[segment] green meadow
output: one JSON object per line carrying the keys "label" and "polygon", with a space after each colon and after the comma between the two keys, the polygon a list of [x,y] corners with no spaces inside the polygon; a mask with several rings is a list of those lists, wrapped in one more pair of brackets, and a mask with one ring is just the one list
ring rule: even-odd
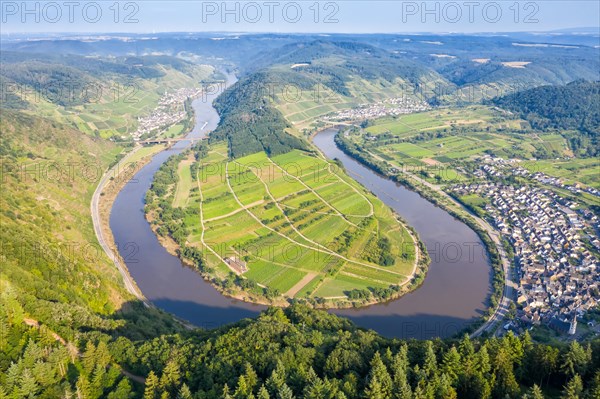
{"label": "green meadow", "polygon": [[[479,156],[490,154],[507,159],[515,158],[525,160],[535,169],[548,172],[552,176],[568,178],[576,170],[580,182],[596,187],[597,183],[597,161],[575,159],[568,161],[556,161],[555,158],[563,158],[571,155],[565,137],[555,132],[534,132],[525,121],[508,117],[500,111],[491,107],[478,105],[469,107],[439,108],[430,111],[394,117],[386,117],[375,120],[366,128],[351,134],[347,137],[377,158],[388,162],[393,166],[399,169],[417,173],[423,178],[433,183],[456,183],[466,179],[462,166]],[[548,160],[534,161],[540,157],[553,158]]]}
{"label": "green meadow", "polygon": [[[181,208],[186,216],[185,225],[190,227],[186,245],[201,249],[208,264],[216,277],[225,278],[233,272],[288,297],[319,298],[345,298],[350,291],[358,289],[388,288],[410,282],[415,262],[415,244],[411,235],[384,204],[349,177],[333,163],[305,152],[297,150],[270,158],[262,152],[234,160],[228,159],[226,143],[212,144],[206,156],[197,161],[190,155],[178,164],[177,182],[170,193],[174,207]],[[244,262],[247,269],[241,273],[238,267],[227,264],[233,259]]]}

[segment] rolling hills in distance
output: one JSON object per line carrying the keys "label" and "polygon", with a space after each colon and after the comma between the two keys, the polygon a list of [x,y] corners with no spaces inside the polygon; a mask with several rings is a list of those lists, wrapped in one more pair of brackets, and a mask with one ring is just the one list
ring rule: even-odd
{"label": "rolling hills in distance", "polygon": [[[362,397],[381,389],[418,397],[519,397],[542,386],[545,397],[553,398],[580,388],[591,399],[600,392],[600,347],[597,339],[586,344],[555,342],[531,343],[529,336],[469,340],[459,339],[401,342],[359,329],[347,320],[297,304],[285,310],[271,308],[258,318],[211,330],[188,330],[163,311],[146,307],[127,292],[111,262],[98,248],[89,213],[89,201],[102,173],[132,147],[129,134],[136,130],[138,117],[155,109],[164,93],[222,79],[217,69],[235,70],[241,79],[215,102],[223,120],[205,149],[214,162],[276,162],[283,157],[305,157],[320,162],[307,138],[322,125],[322,117],[350,108],[404,96],[432,106],[474,107],[477,119],[494,119],[479,103],[494,96],[493,105],[512,111],[538,131],[566,130],[563,146],[588,161],[597,145],[597,115],[590,109],[554,101],[565,97],[580,105],[587,98],[596,99],[600,65],[597,48],[587,39],[532,43],[531,36],[496,37],[451,35],[345,35],[322,37],[299,35],[242,35],[221,40],[200,36],[158,34],[153,40],[105,38],[101,40],[59,39],[3,42],[0,82],[3,88],[0,154],[2,158],[2,270],[0,274],[0,397],[61,397],[75,394],[86,398],[181,397]],[[73,97],[52,90],[66,87],[108,87],[99,101],[80,95]],[[187,194],[174,193],[178,204],[196,204],[199,193],[190,188]],[[174,172],[195,161],[192,153],[172,164]],[[133,101],[114,101],[114,87],[120,87]],[[254,200],[282,205],[266,191]],[[285,86],[299,89],[300,95],[280,92]],[[334,203],[328,199],[312,205],[320,209]],[[181,176],[174,176],[170,189],[177,189]],[[266,81],[277,89],[264,95]],[[557,117],[557,108],[565,108],[564,118]]]}

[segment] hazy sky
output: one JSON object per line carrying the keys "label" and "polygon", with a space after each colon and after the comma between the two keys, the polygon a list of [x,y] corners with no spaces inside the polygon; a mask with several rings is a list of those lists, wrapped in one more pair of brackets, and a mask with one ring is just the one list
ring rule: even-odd
{"label": "hazy sky", "polygon": [[344,32],[362,33],[391,32],[471,32],[539,31],[579,27],[597,27],[600,23],[600,2],[595,0],[585,1],[501,1],[376,1],[355,0],[333,1],[218,1],[155,1],[151,0],[133,1],[78,1],[68,0],[46,1],[10,1],[0,0],[2,34],[24,32],[150,32],[188,31],[199,32],[214,31],[247,32]]}

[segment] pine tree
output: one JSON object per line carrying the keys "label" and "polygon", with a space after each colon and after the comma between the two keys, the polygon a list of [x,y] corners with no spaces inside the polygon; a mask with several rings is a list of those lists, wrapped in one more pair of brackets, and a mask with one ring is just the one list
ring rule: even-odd
{"label": "pine tree", "polygon": [[106,371],[104,367],[100,364],[97,364],[93,374],[91,385],[90,396],[93,398],[99,398],[102,394],[105,383]]}
{"label": "pine tree", "polygon": [[324,382],[320,378],[315,375],[310,382],[305,388],[303,392],[303,398],[308,399],[325,399],[327,396],[327,392],[328,390]]}
{"label": "pine tree", "polygon": [[512,362],[517,365],[521,364],[524,355],[523,344],[522,340],[514,335],[511,331],[507,335],[502,338],[502,345],[509,354]]}
{"label": "pine tree", "polygon": [[244,372],[244,376],[247,384],[250,390],[253,391],[258,383],[258,378],[257,374],[250,363],[247,362],[245,365]]}
{"label": "pine tree", "polygon": [[469,334],[465,334],[461,340],[459,344],[459,348],[458,348],[462,363],[462,367],[464,371],[469,376],[473,368],[474,360],[474,356],[475,352],[474,347],[468,335]]}
{"label": "pine tree", "polygon": [[376,352],[371,362],[371,370],[368,376],[365,391],[366,396],[371,399],[380,399],[391,398],[392,386],[392,380],[378,352]]}
{"label": "pine tree", "polygon": [[459,351],[463,359],[470,360],[474,354],[475,350],[473,345],[468,334],[465,334],[461,340],[459,344]]}
{"label": "pine tree", "polygon": [[424,361],[422,369],[425,373],[426,377],[431,380],[433,379],[437,372],[437,360],[434,349],[432,341],[426,341],[426,349]]}
{"label": "pine tree", "polygon": [[496,356],[494,375],[497,377],[493,389],[494,397],[502,398],[507,395],[510,397],[514,397],[519,391],[519,387],[514,374],[512,359],[511,354],[504,346],[500,347]]}
{"label": "pine tree", "polygon": [[22,368],[21,366],[22,362],[18,363],[11,362],[11,364],[6,372],[5,380],[6,388],[9,392],[13,388],[18,386]]}
{"label": "pine tree", "polygon": [[36,397],[39,387],[36,381],[31,372],[28,368],[25,368],[20,378],[20,390],[22,397],[28,398],[32,398]]}
{"label": "pine tree", "polygon": [[92,341],[88,341],[86,344],[86,348],[82,357],[82,360],[85,372],[89,375],[92,373],[96,365],[96,355],[95,357],[96,348]]}
{"label": "pine tree", "polygon": [[475,356],[474,369],[484,375],[487,375],[491,370],[491,366],[490,359],[486,343],[484,344],[476,354]]}
{"label": "pine tree", "polygon": [[277,394],[277,398],[280,399],[294,399],[294,396],[292,391],[286,383],[284,383],[279,389]]}
{"label": "pine tree", "polygon": [[162,390],[167,391],[174,393],[177,388],[178,383],[179,385],[180,373],[179,366],[175,360],[171,359],[166,364],[160,379],[160,386]]}
{"label": "pine tree", "polygon": [[442,361],[441,371],[448,376],[448,377],[453,385],[458,379],[458,377],[461,373],[461,362],[460,355],[454,345],[444,354]]}
{"label": "pine tree", "polygon": [[436,398],[445,399],[457,399],[457,395],[456,391],[453,387],[451,378],[446,374],[442,373],[438,379],[436,384],[435,395]]}
{"label": "pine tree", "polygon": [[232,395],[231,397],[229,386],[225,383],[223,388],[221,398],[224,399],[233,399]]}
{"label": "pine tree", "polygon": [[527,330],[520,336],[522,347],[524,352],[527,352],[533,349],[535,345],[534,345],[528,330],[527,332]]}
{"label": "pine tree", "polygon": [[180,389],[179,390],[177,397],[177,399],[193,399],[192,393],[191,392],[187,384],[183,383]]}
{"label": "pine tree", "polygon": [[541,389],[538,385],[534,384],[528,393],[528,399],[544,399],[544,397],[543,393]]}
{"label": "pine tree", "polygon": [[78,399],[90,399],[90,395],[91,389],[90,384],[88,380],[85,375],[80,375],[77,380],[76,385],[77,395]]}
{"label": "pine tree", "polygon": [[562,399],[578,399],[582,397],[583,389],[583,384],[580,375],[575,375],[567,384],[564,388]]}
{"label": "pine tree", "polygon": [[41,349],[38,345],[33,339],[29,339],[27,346],[23,355],[23,366],[27,368],[32,368],[38,360],[40,360],[44,357]]}
{"label": "pine tree", "polygon": [[250,393],[251,395],[252,391],[248,384],[244,375],[240,375],[238,379],[237,386],[233,396],[236,398],[245,399]]}
{"label": "pine tree", "polygon": [[43,386],[48,386],[53,385],[57,381],[56,376],[56,368],[50,363],[46,361],[38,360],[34,366],[32,370],[32,374],[38,383]]}
{"label": "pine tree", "polygon": [[414,391],[413,396],[414,399],[429,399],[427,396],[424,386],[422,384],[418,384]]}
{"label": "pine tree", "polygon": [[144,394],[144,399],[154,399],[158,397],[159,391],[159,380],[154,371],[150,371],[146,380]]}
{"label": "pine tree", "polygon": [[393,355],[391,350],[388,346],[385,351],[383,357],[382,355],[382,360],[386,366],[386,367],[391,368],[392,366],[393,359]]}
{"label": "pine tree", "polygon": [[281,387],[285,384],[286,378],[286,371],[284,365],[279,359],[275,368],[272,372],[270,377],[267,379],[266,384],[271,394],[276,395]]}
{"label": "pine tree", "polygon": [[408,367],[407,350],[406,345],[403,345],[398,353],[394,357],[392,364],[393,381],[392,382],[392,397],[395,399],[412,399],[412,391],[408,381]]}
{"label": "pine tree", "polygon": [[105,368],[109,365],[111,360],[111,356],[109,351],[108,346],[104,341],[100,341],[97,346],[95,350],[95,357],[96,365],[100,365],[101,367]]}
{"label": "pine tree", "polygon": [[258,399],[270,399],[270,396],[265,386],[263,384],[258,391],[257,398]]}
{"label": "pine tree", "polygon": [[591,359],[591,351],[589,347],[586,351],[577,341],[572,341],[568,351],[564,354],[561,369],[568,377],[572,377],[578,374],[584,374]]}
{"label": "pine tree", "polygon": [[523,368],[523,379],[531,381],[543,386],[544,380],[549,379],[550,375],[555,372],[558,366],[559,350],[550,346],[544,345],[535,345],[533,349],[528,352],[524,367]]}

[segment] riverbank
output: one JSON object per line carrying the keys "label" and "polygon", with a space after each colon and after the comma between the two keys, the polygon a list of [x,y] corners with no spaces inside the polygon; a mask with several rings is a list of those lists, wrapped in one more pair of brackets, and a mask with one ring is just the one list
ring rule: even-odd
{"label": "riverbank", "polygon": [[[188,242],[190,230],[195,228],[185,222],[191,217],[199,218],[202,225],[202,213],[198,213],[196,206],[179,208],[169,205],[175,203],[180,181],[180,163],[193,165],[194,156],[188,150],[164,162],[155,175],[155,182],[146,197],[145,216],[153,232],[161,244],[171,255],[178,256],[181,261],[194,270],[224,296],[256,304],[284,307],[296,302],[302,302],[321,309],[339,309],[356,308],[389,302],[397,299],[419,286],[425,277],[429,260],[427,253],[416,232],[391,209],[385,214],[396,219],[400,229],[406,233],[405,238],[412,244],[410,269],[402,277],[402,281],[382,288],[378,284],[363,290],[352,290],[349,286],[347,295],[326,297],[306,295],[300,298],[289,295],[290,290],[280,293],[244,276],[237,270],[232,270],[226,259],[219,255],[202,241],[197,241]],[[316,288],[328,277],[334,278],[338,271],[333,269],[331,273],[323,274],[319,277],[313,276],[317,285],[311,285],[311,292],[316,292]],[[199,202],[202,209],[202,188],[198,182],[198,187],[193,188],[201,195],[189,200],[193,203]],[[348,261],[346,257],[332,253],[328,248],[324,256],[334,255]],[[302,270],[311,269],[309,265],[300,265]],[[193,167],[192,180],[194,180],[197,168]],[[385,272],[387,268],[380,266],[375,267]],[[409,249],[398,247],[398,250],[404,251]],[[323,165],[330,165],[324,158]],[[262,228],[269,229],[264,223]],[[200,152],[206,155],[206,149]],[[209,265],[208,256],[212,259]]]}
{"label": "riverbank", "polygon": [[94,192],[90,204],[90,208],[94,230],[100,246],[111,260],[121,275],[126,289],[130,293],[147,306],[151,306],[150,302],[146,299],[130,274],[120,253],[113,237],[108,221],[113,202],[117,195],[129,179],[123,178],[126,168],[122,167],[141,150],[142,146],[136,146],[104,174]]}
{"label": "riverbank", "polygon": [[338,133],[335,137],[335,143],[343,152],[357,161],[389,179],[414,191],[433,204],[443,209],[451,215],[467,225],[476,233],[484,244],[493,270],[492,284],[493,290],[489,299],[490,305],[486,315],[483,315],[479,321],[472,324],[468,329],[474,337],[490,331],[492,326],[502,320],[508,311],[513,293],[512,281],[510,279],[510,262],[507,257],[503,244],[489,224],[472,213],[463,205],[439,188],[409,173],[392,173],[393,168],[386,160],[376,158],[372,154],[346,139]]}
{"label": "riverbank", "polygon": [[[331,312],[348,318],[362,328],[372,329],[387,337],[425,339],[433,337],[447,337],[455,335],[481,315],[486,308],[484,302],[488,295],[491,272],[486,257],[477,253],[473,259],[460,259],[456,263],[437,257],[436,246],[454,242],[479,242],[477,235],[465,225],[413,192],[378,175],[352,160],[335,147],[332,133],[325,132],[315,137],[313,142],[328,159],[341,159],[351,177],[374,194],[418,232],[419,238],[429,253],[431,261],[425,274],[416,283],[420,287],[397,299],[358,308],[332,309]],[[134,176],[138,183],[126,185],[114,201],[110,219],[110,226],[115,239],[120,242],[138,242],[140,249],[135,262],[125,259],[129,272],[148,299],[157,307],[203,328],[214,328],[257,316],[265,307],[234,299],[217,291],[212,284],[199,277],[197,271],[185,265],[161,245],[146,219],[143,209],[147,192],[154,180],[155,173],[168,158],[185,150],[189,143],[180,142],[168,150],[160,152]],[[205,99],[194,102],[195,126],[188,138],[204,137],[218,126],[219,117],[211,102],[216,95],[212,95]]]}

